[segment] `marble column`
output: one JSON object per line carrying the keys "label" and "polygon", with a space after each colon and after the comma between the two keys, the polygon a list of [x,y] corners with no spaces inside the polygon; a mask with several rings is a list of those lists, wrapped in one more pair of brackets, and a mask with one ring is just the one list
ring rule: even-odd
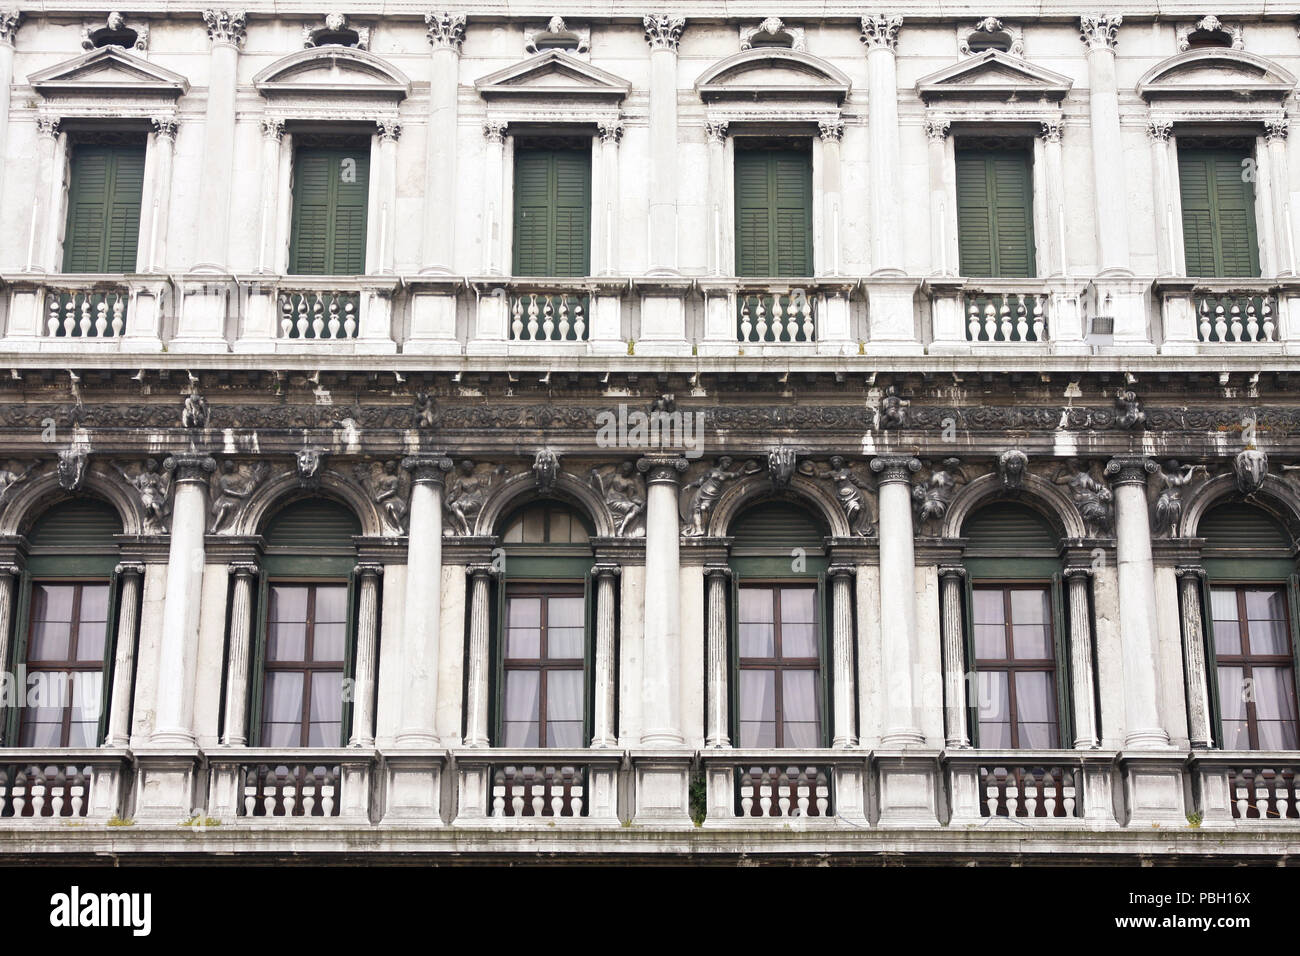
{"label": "marble column", "polygon": [[159,657],[155,727],[150,743],[160,746],[194,747],[196,740],[193,730],[194,692],[203,570],[205,565],[205,535],[209,478],[215,469],[215,461],[209,456],[189,454],[167,457],[163,467],[173,474],[173,498],[171,530]]}
{"label": "marble column", "polygon": [[152,206],[149,212],[148,239],[145,255],[138,257],[140,270],[147,272],[165,272],[167,268],[166,243],[170,210],[175,144],[179,124],[173,116],[158,116],[151,119],[152,134],[152,150],[155,158],[153,163]]}
{"label": "marble column", "polygon": [[[13,71],[15,38],[22,16],[17,8],[0,9],[0,155],[4,155],[7,149],[7,140]],[[0,162],[0,196],[2,194],[5,165]]]}
{"label": "marble column", "polygon": [[649,747],[679,746],[684,743],[680,711],[680,642],[681,636],[679,592],[680,558],[680,522],[678,501],[680,476],[689,465],[684,458],[671,456],[647,456],[637,461],[637,469],[647,476],[647,491],[643,683],[643,715],[641,743]]}
{"label": "marble column", "polygon": [[819,122],[819,134],[821,143],[822,240],[816,264],[817,275],[839,275],[841,271],[842,173],[841,151],[844,128],[843,120],[838,119]]}
{"label": "marble column", "polygon": [[261,569],[253,562],[232,562],[227,569],[235,578],[231,602],[229,647],[226,671],[226,689],[225,712],[221,742],[223,746],[244,746],[248,739],[247,714],[248,690],[253,629],[253,592]]}
{"label": "marble column", "polygon": [[208,67],[208,82],[203,145],[198,183],[197,220],[205,224],[199,232],[196,251],[196,270],[224,271],[228,263],[229,211],[232,199],[233,162],[235,143],[237,72],[239,53],[245,39],[245,12],[209,9],[202,12],[211,45]]}
{"label": "marble column", "polygon": [[1063,168],[1062,143],[1064,119],[1040,123],[1039,137],[1043,144],[1043,156],[1046,168],[1046,216],[1049,234],[1046,246],[1050,251],[1045,264],[1049,275],[1065,275],[1068,271],[1068,256],[1066,244],[1065,197],[1065,187]]}
{"label": "marble column", "polygon": [[895,50],[903,18],[897,14],[862,16],[860,40],[867,46],[869,169],[872,260],[873,272],[902,270],[899,171],[898,95]]}
{"label": "marble column", "polygon": [[706,748],[725,748],[731,746],[729,735],[729,719],[727,639],[728,622],[727,597],[731,571],[726,565],[712,565],[705,568],[707,587],[707,699]]}
{"label": "marble column", "polygon": [[1291,231],[1289,209],[1290,185],[1286,143],[1289,130],[1289,121],[1283,116],[1276,120],[1265,123],[1265,139],[1274,206],[1273,217],[1275,235],[1273,260],[1277,275],[1294,275],[1296,271],[1294,240]]}
{"label": "marble column", "polygon": [[1153,184],[1153,204],[1156,221],[1157,251],[1157,261],[1162,275],[1178,275],[1184,272],[1182,251],[1175,240],[1179,233],[1174,224],[1174,216],[1181,216],[1181,200],[1174,195],[1170,173],[1175,157],[1171,155],[1172,121],[1151,121],[1146,129],[1151,144]]}
{"label": "marble column", "polygon": [[948,189],[949,167],[947,143],[951,124],[947,118],[935,117],[926,120],[925,129],[927,137],[931,222],[931,255],[930,272],[939,275],[956,275],[957,263],[950,255],[950,223],[955,220],[955,209],[951,209]]}
{"label": "marble column", "polygon": [[1152,749],[1167,746],[1170,738],[1160,723],[1157,699],[1157,670],[1154,573],[1146,491],[1147,475],[1159,470],[1157,464],[1148,458],[1133,456],[1112,458],[1104,469],[1113,487],[1117,544],[1116,548],[1124,686],[1126,732],[1124,744],[1126,749]]}
{"label": "marble column", "polygon": [[680,38],[686,23],[684,17],[659,14],[643,16],[645,37],[650,47],[650,69],[648,113],[650,161],[649,172],[649,273],[675,272],[677,266],[677,54]]}
{"label": "marble column", "polygon": [[442,546],[442,499],[445,475],[453,467],[450,459],[434,454],[404,458],[403,467],[411,473],[407,568],[403,622],[403,647],[404,681],[401,700],[401,720],[396,742],[400,748],[433,748],[439,746],[435,725],[437,699],[440,628]]}
{"label": "marble column", "polygon": [[1181,624],[1184,653],[1190,746],[1194,749],[1208,749],[1214,746],[1207,680],[1208,676],[1205,655],[1205,635],[1201,607],[1201,582],[1205,573],[1200,567],[1180,567],[1175,570],[1178,578]]}
{"label": "marble column", "polygon": [[951,749],[965,749],[971,746],[968,726],[967,671],[965,655],[965,631],[963,626],[964,582],[966,571],[962,566],[944,566],[939,569],[941,592],[941,618],[946,724],[946,746]]}
{"label": "marble column", "polygon": [[128,747],[130,738],[130,713],[135,665],[135,650],[143,583],[144,565],[136,561],[117,565],[120,589],[112,680],[112,691],[105,745],[112,747]]}
{"label": "marble column", "polygon": [[261,124],[263,135],[261,178],[260,232],[258,258],[258,273],[277,272],[280,267],[278,260],[278,228],[279,192],[282,146],[286,122],[280,117],[265,117]]}
{"label": "marble column", "polygon": [[915,565],[910,476],[920,470],[921,462],[916,458],[901,456],[873,458],[869,467],[878,474],[879,521],[880,605],[883,671],[885,683],[885,717],[882,743],[886,748],[924,745],[924,736],[920,730],[912,654],[916,638]]}
{"label": "marble column", "polygon": [[591,747],[612,748],[617,746],[617,717],[615,709],[615,675],[616,641],[615,612],[616,603],[615,582],[621,571],[619,565],[599,562],[591,569],[596,586],[595,629],[593,733]]}
{"label": "marble column", "polygon": [[504,235],[504,161],[506,126],[505,122],[487,121],[483,127],[486,144],[484,160],[482,236],[483,248],[483,269],[486,275],[501,275],[505,270]]}
{"label": "marble column", "polygon": [[431,45],[430,75],[421,266],[421,273],[452,273],[455,256],[455,223],[459,192],[457,178],[459,67],[460,53],[465,35],[466,15],[430,12],[425,14],[428,41]]}
{"label": "marble column", "polygon": [[710,204],[709,209],[709,270],[711,275],[718,276],[734,273],[730,242],[731,227],[727,201],[731,186],[728,182],[726,158],[726,142],[729,125],[726,121],[711,121],[706,122],[706,132]]}
{"label": "marble column", "polygon": [[27,271],[45,272],[53,269],[53,247],[57,229],[57,218],[63,178],[55,168],[61,122],[60,118],[51,114],[43,113],[36,117],[37,138],[36,177],[27,253]]}
{"label": "marble column", "polygon": [[1125,161],[1122,141],[1115,57],[1118,30],[1123,21],[1121,15],[1086,15],[1081,17],[1081,38],[1087,47],[1089,110],[1094,177],[1093,190],[1098,263],[1099,270],[1129,270],[1130,263],[1127,230],[1129,211],[1124,172]]}
{"label": "marble column", "polygon": [[379,145],[378,195],[379,207],[377,262],[370,265],[366,272],[388,274],[394,273],[396,228],[397,182],[398,173],[397,158],[397,143],[402,131],[401,125],[393,119],[382,119],[377,121],[377,134]]}
{"label": "marble column", "polygon": [[598,248],[593,250],[595,259],[599,262],[599,272],[608,275],[616,274],[619,270],[619,222],[620,218],[619,149],[624,130],[622,123],[618,121],[602,122],[597,124],[600,162],[599,166],[601,205],[599,216],[600,227]]}
{"label": "marble column", "polygon": [[856,567],[852,565],[832,565],[827,572],[832,591],[832,690],[834,707],[832,717],[832,747],[847,748],[857,746],[857,732],[855,714],[856,692],[854,648],[853,583]]}
{"label": "marble column", "polygon": [[1068,585],[1068,598],[1070,615],[1069,634],[1070,649],[1069,656],[1072,681],[1071,692],[1073,707],[1074,740],[1072,745],[1077,749],[1094,749],[1099,746],[1095,708],[1090,597],[1092,571],[1084,567],[1068,567],[1064,572]]}
{"label": "marble column", "polygon": [[492,564],[474,564],[465,569],[470,579],[470,608],[469,641],[466,686],[467,715],[465,747],[484,748],[490,746],[489,718],[490,658],[490,630],[489,583],[494,570]]}
{"label": "marble column", "polygon": [[354,671],[352,728],[349,747],[373,747],[375,742],[375,689],[376,685],[379,605],[379,582],[383,572],[382,565],[365,563],[355,566],[358,590],[357,615],[356,662]]}
{"label": "marble column", "polygon": [[[21,573],[21,569],[15,565],[0,566],[0,668],[6,667],[9,663],[10,645],[9,637],[11,631],[17,578]],[[5,731],[4,722],[0,720],[0,746],[5,745]],[[14,693],[25,692],[25,689],[14,687]]]}

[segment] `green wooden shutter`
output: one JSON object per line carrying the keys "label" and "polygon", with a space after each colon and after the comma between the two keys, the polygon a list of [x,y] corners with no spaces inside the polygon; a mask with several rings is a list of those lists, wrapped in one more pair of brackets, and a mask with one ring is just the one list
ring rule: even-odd
{"label": "green wooden shutter", "polygon": [[30,612],[31,576],[25,568],[18,576],[11,623],[11,647],[8,661],[0,661],[6,672],[13,675],[14,701],[0,721],[0,745],[15,746],[18,739],[18,724],[22,706],[26,698],[26,685],[19,681],[19,665],[26,660],[26,646]]}
{"label": "green wooden shutter", "polygon": [[[356,689],[355,679],[356,665],[359,591],[360,576],[354,569],[348,577],[347,605],[345,631],[346,639],[344,673],[344,680],[351,680],[352,693],[345,696],[342,707],[341,720],[341,746],[348,746],[355,710],[354,705]],[[375,658],[377,664],[377,652]]]}
{"label": "green wooden shutter", "polygon": [[357,275],[365,272],[368,194],[369,148],[359,143],[356,147],[302,147],[295,155],[292,219],[289,273],[308,275]]}
{"label": "green wooden shutter", "polygon": [[729,673],[728,688],[729,739],[733,747],[739,747],[740,719],[739,693],[740,689],[738,629],[740,574],[733,570],[731,574],[729,601],[727,612],[727,656]]}
{"label": "green wooden shutter", "polygon": [[832,604],[833,598],[828,587],[827,576],[824,571],[818,573],[815,606],[818,615],[819,669],[820,698],[821,746],[830,748],[833,737],[831,722],[832,706],[829,673],[831,660],[829,627],[828,622],[833,617]]}
{"label": "green wooden shutter", "polygon": [[522,276],[586,276],[590,270],[591,167],[589,151],[577,149],[524,149],[516,151],[514,187],[514,274]]}
{"label": "green wooden shutter", "polygon": [[258,577],[256,602],[254,610],[255,626],[252,665],[246,696],[245,737],[250,746],[260,746],[262,739],[261,717],[265,687],[265,660],[269,607],[268,595],[269,575],[263,570]]}
{"label": "green wooden shutter", "polygon": [[1064,608],[1065,599],[1062,583],[1063,574],[1053,573],[1050,598],[1055,653],[1057,662],[1056,682],[1056,693],[1058,705],[1058,748],[1067,749],[1073,747],[1072,681],[1069,647],[1070,636],[1066,632]]}
{"label": "green wooden shutter", "polygon": [[592,685],[594,679],[595,667],[596,606],[597,600],[596,579],[589,569],[584,576],[584,668],[583,679],[584,713],[583,746],[590,746],[594,727],[594,695]]}
{"label": "green wooden shutter", "polygon": [[1260,275],[1254,206],[1254,187],[1245,174],[1246,163],[1252,156],[1248,149],[1179,149],[1179,169],[1186,270],[1190,276],[1223,277]]}
{"label": "green wooden shutter", "polygon": [[[118,620],[124,578],[116,568],[111,575],[109,589],[109,600],[106,617],[106,626],[99,720],[96,739],[97,745],[102,746],[105,739],[115,674],[113,664],[116,655]],[[134,634],[128,638],[134,642]]]}
{"label": "green wooden shutter", "polygon": [[996,150],[959,150],[956,155],[956,173],[960,267],[963,275],[981,277],[1034,277],[1035,271],[1032,208],[1032,181],[1029,153],[1022,151]]}
{"label": "green wooden shutter", "polygon": [[136,271],[145,152],[144,146],[82,144],[74,147],[72,154],[63,271],[69,273],[127,273]]}
{"label": "green wooden shutter", "polygon": [[969,664],[963,674],[966,699],[968,737],[972,748],[979,748],[979,682],[975,664],[976,659],[974,643],[973,618],[973,583],[971,574],[967,573],[963,578],[963,641],[966,660]]}
{"label": "green wooden shutter", "polygon": [[811,158],[808,150],[786,149],[778,150],[754,149],[735,152],[735,203],[737,274],[744,276],[807,276],[813,272]]}

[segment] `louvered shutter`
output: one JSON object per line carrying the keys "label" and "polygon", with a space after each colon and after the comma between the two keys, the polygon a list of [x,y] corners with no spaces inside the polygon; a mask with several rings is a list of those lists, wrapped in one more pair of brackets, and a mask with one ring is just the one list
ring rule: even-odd
{"label": "louvered shutter", "polygon": [[738,150],[735,154],[735,199],[737,274],[744,276],[804,276],[812,273],[811,164],[807,150]]}
{"label": "louvered shutter", "polygon": [[757,151],[736,151],[735,156],[735,201],[737,274],[744,276],[772,276],[774,264],[771,256],[772,234],[768,201],[768,171],[765,154]]}
{"label": "louvered shutter", "polygon": [[773,218],[773,229],[775,240],[775,276],[809,276],[812,272],[811,221],[811,166],[807,152],[773,153],[770,165],[774,203]]}
{"label": "louvered shutter", "polygon": [[1179,169],[1186,270],[1190,276],[1259,276],[1259,268],[1254,205],[1254,189],[1245,172],[1249,151],[1220,149],[1184,149],[1179,151]]}
{"label": "louvered shutter", "polygon": [[574,149],[521,149],[516,154],[515,170],[514,271],[515,275],[552,276],[583,276],[589,272],[590,198],[590,155],[586,151]]}
{"label": "louvered shutter", "polygon": [[959,151],[956,160],[960,269],[964,275],[996,277],[1033,277],[1035,272],[1032,220],[1032,182],[1029,154],[1024,151]]}
{"label": "louvered shutter", "polygon": [[144,147],[86,144],[75,146],[72,156],[63,270],[69,273],[135,272],[143,183]]}
{"label": "louvered shutter", "polygon": [[[335,190],[333,208],[334,220],[331,241],[332,258],[328,275],[359,275],[365,273],[369,166],[369,145],[341,151],[336,163]],[[344,163],[350,159],[355,160],[354,174],[343,175]]]}
{"label": "louvered shutter", "polygon": [[589,270],[590,174],[590,155],[587,151],[568,149],[554,152],[554,176],[555,190],[553,240],[554,257],[551,276],[586,276]]}
{"label": "louvered shutter", "polygon": [[296,153],[293,188],[293,219],[290,248],[290,273],[306,275],[352,275],[364,273],[367,218],[369,157],[365,147],[359,145],[354,148],[301,148]]}

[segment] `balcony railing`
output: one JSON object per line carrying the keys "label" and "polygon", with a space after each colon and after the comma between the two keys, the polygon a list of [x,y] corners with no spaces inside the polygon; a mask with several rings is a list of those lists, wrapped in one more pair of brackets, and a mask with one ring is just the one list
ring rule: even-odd
{"label": "balcony railing", "polygon": [[456,760],[460,791],[459,823],[485,822],[500,825],[531,825],[564,821],[617,824],[617,779],[623,752],[597,749],[569,751],[542,749],[517,750],[479,749],[457,753]]}
{"label": "balcony railing", "polygon": [[356,338],[359,330],[359,295],[355,292],[315,290],[281,290],[278,295],[280,338],[286,340],[351,340]]}
{"label": "balcony railing", "polygon": [[865,753],[842,750],[732,750],[719,749],[701,752],[706,788],[706,826],[731,825],[754,825],[762,821],[832,822],[840,817],[865,822]]}
{"label": "balcony railing", "polygon": [[950,781],[951,809],[953,822],[967,822],[993,818],[1013,819],[1022,823],[1047,825],[1075,820],[1113,818],[1109,796],[1111,755],[1097,752],[1053,751],[1030,753],[1019,751],[971,751],[949,751],[945,756]]}
{"label": "balcony railing", "polygon": [[1040,292],[1024,291],[970,291],[965,295],[966,337],[970,343],[988,343],[1011,344],[1045,343],[1048,337],[1047,310],[1048,297]]}
{"label": "balcony railing", "polygon": [[1275,295],[1250,293],[1234,294],[1211,293],[1196,296],[1198,340],[1203,343],[1242,344],[1271,343],[1277,342],[1277,299]]}
{"label": "balcony railing", "polygon": [[239,819],[294,818],[304,822],[338,820],[367,821],[370,815],[370,781],[374,755],[360,750],[317,750],[275,751],[256,748],[216,751],[209,759],[209,814],[224,821]]}
{"label": "balcony railing", "polygon": [[1197,797],[1198,809],[1206,825],[1219,825],[1296,821],[1300,819],[1300,756],[1293,752],[1228,752],[1200,751],[1191,758],[1191,765],[1198,792]]}
{"label": "balcony railing", "polygon": [[511,296],[510,315],[510,340],[514,342],[536,342],[569,343],[587,341],[590,329],[589,324],[590,300],[589,296],[560,292],[530,292]]}
{"label": "balcony railing", "polygon": [[801,290],[788,292],[748,291],[742,289],[737,295],[738,341],[745,345],[811,343],[817,339],[817,318],[816,300]]}
{"label": "balcony railing", "polygon": [[126,761],[123,752],[109,749],[35,752],[23,749],[11,748],[0,751],[0,820],[108,819],[121,811],[126,772]]}
{"label": "balcony railing", "polygon": [[60,290],[52,287],[46,294],[46,313],[44,333],[48,337],[63,337],[87,339],[119,338],[125,332],[129,294],[124,288]]}
{"label": "balcony railing", "polygon": [[580,817],[586,814],[585,792],[586,771],[584,767],[568,765],[518,766],[508,765],[494,769],[490,816],[495,817]]}

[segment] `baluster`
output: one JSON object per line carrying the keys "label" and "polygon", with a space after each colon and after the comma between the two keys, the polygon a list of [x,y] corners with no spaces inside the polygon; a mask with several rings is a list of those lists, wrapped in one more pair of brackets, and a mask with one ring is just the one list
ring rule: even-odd
{"label": "baluster", "polygon": [[1055,817],[1062,788],[1062,780],[1060,770],[1053,768],[1047,768],[1044,775],[1043,786],[1043,803],[1045,810],[1045,815],[1049,818]]}
{"label": "baluster", "polygon": [[772,775],[774,768],[762,769],[759,785],[759,797],[760,815],[766,817],[771,815],[772,799],[771,791],[773,784]]}
{"label": "baluster", "polygon": [[1261,301],[1263,341],[1270,342],[1275,341],[1276,325],[1273,314],[1272,303],[1270,299],[1266,298]]}
{"label": "baluster", "polygon": [[51,789],[51,817],[61,817],[66,801],[67,777],[63,767],[52,767],[53,772],[53,781]]}
{"label": "baluster", "polygon": [[124,321],[125,303],[123,293],[117,293],[114,298],[113,310],[113,317],[111,323],[112,333],[114,337],[121,336],[124,330]]}
{"label": "baluster", "polygon": [[1067,768],[1064,773],[1061,790],[1064,815],[1068,817],[1076,817],[1077,777],[1076,771]]}
{"label": "baluster", "polygon": [[572,775],[572,785],[570,793],[569,805],[570,815],[574,817],[581,817],[584,813],[584,807],[585,791],[581,768],[573,768]]}
{"label": "baluster", "polygon": [[523,328],[523,307],[521,298],[516,298],[513,303],[511,310],[512,319],[511,324],[512,340],[520,340]]}
{"label": "baluster", "polygon": [[742,774],[741,781],[741,815],[745,817],[751,816],[754,803],[754,793],[753,780],[750,772],[746,771]]}
{"label": "baluster", "polygon": [[308,312],[308,293],[299,293],[297,305],[296,337],[300,339],[306,338],[309,325]]}
{"label": "baluster", "polygon": [[1246,341],[1250,342],[1254,342],[1258,340],[1259,325],[1255,304],[1253,299],[1248,299],[1246,307]]}
{"label": "baluster", "polygon": [[1230,323],[1231,341],[1236,342],[1242,342],[1242,323],[1240,306],[1238,302],[1234,301],[1231,305],[1230,314],[1231,318]]}
{"label": "baluster", "polygon": [[1003,295],[1001,299],[1001,304],[999,310],[999,321],[1002,341],[1009,342],[1013,340],[1012,336],[1013,324],[1011,316],[1011,310],[1008,303],[1010,298],[1010,295]]}
{"label": "baluster", "polygon": [[985,801],[987,812],[983,815],[996,817],[999,800],[999,788],[994,775],[988,768],[980,768],[980,775],[986,797]]}
{"label": "baluster", "polygon": [[829,810],[829,785],[828,778],[825,772],[818,770],[816,778],[816,799],[817,815],[821,817],[827,817]]}
{"label": "baluster", "polygon": [[1021,774],[1022,788],[1027,817],[1035,818],[1042,784],[1037,772],[1033,769],[1025,769]]}
{"label": "baluster", "polygon": [[741,330],[741,342],[750,342],[750,337],[753,327],[750,317],[748,297],[741,298],[741,310],[740,314],[741,318],[740,326]]}
{"label": "baluster", "polygon": [[349,298],[344,304],[344,316],[343,326],[345,338],[355,338],[358,330],[358,319],[355,314],[356,310],[356,303]]}
{"label": "baluster", "polygon": [[987,341],[992,342],[997,341],[997,312],[991,300],[985,305],[985,311],[984,328]]}
{"label": "baluster", "polygon": [[291,337],[293,326],[293,309],[292,298],[290,295],[282,293],[280,297],[281,319],[280,324],[281,336],[285,338]]}
{"label": "baluster", "polygon": [[1029,328],[1028,317],[1029,310],[1026,304],[1026,295],[1021,292],[1016,309],[1017,320],[1016,325],[1018,336],[1018,341],[1023,342],[1028,341],[1028,332]]}
{"label": "baluster", "polygon": [[24,810],[28,802],[30,778],[26,769],[19,769],[15,777],[13,792],[14,817],[20,817],[24,815]]}
{"label": "baluster", "polygon": [[69,787],[69,801],[71,809],[71,817],[82,817],[85,812],[85,797],[87,781],[87,775],[86,768],[73,767],[73,775]]}
{"label": "baluster", "polygon": [[46,801],[47,783],[45,767],[32,767],[32,774],[31,798],[34,817],[44,817],[44,809]]}
{"label": "baluster", "polygon": [[773,342],[781,342],[782,338],[785,333],[785,326],[783,320],[784,313],[779,295],[771,295],[771,315],[770,324]]}
{"label": "baluster", "polygon": [[490,813],[491,817],[500,817],[504,815],[506,790],[505,781],[505,775],[501,770],[497,770],[493,778]]}
{"label": "baluster", "polygon": [[301,791],[302,801],[302,814],[307,817],[311,817],[316,806],[317,777],[314,769],[303,768],[303,785]]}
{"label": "baluster", "polygon": [[1272,808],[1271,801],[1271,785],[1272,771],[1268,769],[1263,769],[1255,771],[1255,805],[1260,820],[1268,817]]}
{"label": "baluster", "polygon": [[65,308],[65,314],[63,326],[65,336],[74,336],[76,327],[76,299],[77,293],[70,293]]}
{"label": "baluster", "polygon": [[539,326],[538,319],[538,312],[539,312],[536,294],[530,294],[527,310],[528,322],[527,320],[528,338],[529,341],[536,341]]}
{"label": "baluster", "polygon": [[1032,327],[1034,340],[1041,343],[1046,341],[1046,334],[1044,310],[1043,304],[1044,297],[1036,294],[1033,298],[1033,318]]}
{"label": "baluster", "polygon": [[558,341],[567,341],[570,328],[569,312],[567,300],[567,297],[561,295],[559,297],[559,304]]}
{"label": "baluster", "polygon": [[767,341],[768,325],[766,317],[767,314],[764,302],[764,299],[761,295],[756,298],[756,321],[757,341],[761,343]]}
{"label": "baluster", "polygon": [[799,327],[798,316],[798,307],[796,299],[792,298],[787,301],[786,308],[786,327],[788,342],[793,343],[798,340]]}
{"label": "baluster", "polygon": [[1221,303],[1216,305],[1215,310],[1215,332],[1219,342],[1224,342],[1228,341],[1227,336],[1228,325],[1223,306]]}
{"label": "baluster", "polygon": [[546,786],[544,778],[539,774],[536,768],[529,767],[524,770],[528,784],[528,791],[531,798],[532,814],[535,818],[543,816],[545,804],[545,792]]}
{"label": "baluster", "polygon": [[555,328],[554,313],[551,297],[543,296],[543,339],[548,342],[553,340],[553,333]]}
{"label": "baluster", "polygon": [[1240,819],[1247,819],[1249,804],[1247,783],[1245,770],[1240,770],[1235,773],[1236,811],[1236,817]]}
{"label": "baluster", "polygon": [[1006,803],[1009,817],[1018,817],[1018,808],[1020,804],[1020,799],[1021,790],[1019,776],[1012,770],[1006,773],[1005,782]]}
{"label": "baluster", "polygon": [[59,298],[55,295],[51,293],[48,299],[48,306],[49,312],[47,320],[47,334],[52,337],[57,337],[60,325],[60,307]]}
{"label": "baluster", "polygon": [[318,292],[314,296],[312,307],[312,319],[311,324],[312,338],[319,339],[323,338],[323,333],[325,326],[325,305],[322,293]]}
{"label": "baluster", "polygon": [[341,322],[339,318],[339,312],[338,293],[329,293],[329,299],[328,314],[329,316],[327,324],[328,330],[328,338],[332,340],[338,338],[338,334],[341,326]]}
{"label": "baluster", "polygon": [[791,792],[794,786],[794,780],[787,771],[780,770],[776,772],[776,793],[778,810],[777,816],[786,817],[790,816],[791,800]]}
{"label": "baluster", "polygon": [[8,770],[0,769],[0,816],[3,816],[10,795]]}
{"label": "baluster", "polygon": [[510,782],[512,815],[518,817],[523,816],[525,797],[522,776],[518,768],[507,768],[508,778]]}
{"label": "baluster", "polygon": [[284,807],[284,816],[289,817],[294,816],[298,800],[298,790],[292,768],[283,767],[276,771],[282,803]]}
{"label": "baluster", "polygon": [[544,768],[543,772],[545,784],[550,791],[551,816],[560,818],[563,814],[566,792],[571,781],[571,768]]}
{"label": "baluster", "polygon": [[1201,342],[1207,342],[1211,340],[1212,326],[1210,319],[1208,303],[1206,299],[1199,300],[1199,338]]}
{"label": "baluster", "polygon": [[339,781],[338,768],[325,768],[324,782],[322,788],[322,811],[324,816],[329,817],[335,815],[336,797]]}
{"label": "baluster", "polygon": [[92,326],[92,320],[91,316],[92,308],[91,297],[89,293],[83,293],[81,303],[81,315],[79,325],[79,334],[83,337],[89,337]]}
{"label": "baluster", "polygon": [[979,341],[980,337],[980,315],[978,305],[973,299],[969,304],[968,313],[968,340],[973,341]]}
{"label": "baluster", "polygon": [[815,341],[815,328],[812,304],[811,300],[805,295],[802,295],[800,303],[800,309],[802,317],[802,329],[804,341],[810,343]]}
{"label": "baluster", "polygon": [[250,817],[255,815],[258,795],[257,778],[257,769],[250,769],[244,775],[244,815]]}
{"label": "baluster", "polygon": [[108,325],[107,315],[108,309],[107,294],[105,294],[95,306],[95,310],[96,316],[94,322],[95,336],[99,338],[104,338]]}
{"label": "baluster", "polygon": [[795,767],[797,774],[796,778],[797,786],[797,799],[796,804],[798,817],[808,817],[810,810],[811,783],[815,773],[815,768],[807,768],[806,771]]}
{"label": "baluster", "polygon": [[585,341],[586,337],[585,333],[586,329],[585,317],[583,307],[580,300],[575,302],[574,309],[574,339],[577,341]]}

